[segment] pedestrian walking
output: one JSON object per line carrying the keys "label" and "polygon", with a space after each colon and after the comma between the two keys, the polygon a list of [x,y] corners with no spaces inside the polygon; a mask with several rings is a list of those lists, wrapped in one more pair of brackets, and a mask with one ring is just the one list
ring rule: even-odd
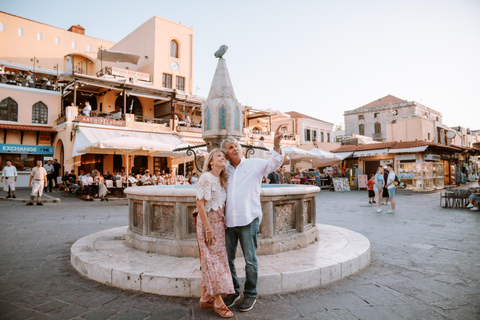
{"label": "pedestrian walking", "polygon": [[52,188],[53,186],[52,181],[54,174],[54,167],[51,160],[50,159],[44,167],[47,173],[47,184],[44,191],[47,192],[47,185],[48,187],[48,191],[51,192],[52,192]]}
{"label": "pedestrian walking", "polygon": [[395,183],[394,184],[396,175],[393,169],[393,165],[389,164],[388,163],[387,168],[387,169],[389,173],[386,185],[387,187],[391,205],[391,210],[387,211],[387,213],[391,213],[391,214],[395,213],[395,192],[396,188]]}
{"label": "pedestrian walking", "polygon": [[377,213],[381,213],[382,209],[380,208],[382,201],[382,196],[383,188],[385,183],[383,175],[383,169],[382,167],[378,167],[377,172],[375,176],[374,193],[375,191],[376,201]]}
{"label": "pedestrian walking", "polygon": [[60,175],[60,171],[62,166],[59,164],[57,159],[54,159],[53,168],[54,166],[53,177],[55,184],[54,188],[57,189],[59,185],[58,184],[58,178]]}
{"label": "pedestrian walking", "polygon": [[[37,201],[37,205],[43,205],[41,202],[42,192],[43,194],[43,188],[47,186],[47,174],[45,168],[42,167],[42,162],[40,159],[36,162],[37,166],[33,168],[30,177],[29,184],[32,188],[32,192],[30,197],[30,201],[25,205],[29,206],[33,205],[33,203],[35,196],[38,192]],[[33,184],[31,183],[33,179]]]}
{"label": "pedestrian walking", "polygon": [[10,160],[6,160],[6,166],[3,168],[1,180],[2,183],[5,177],[4,191],[8,193],[8,196],[5,198],[16,198],[15,191],[15,183],[17,179],[17,171],[15,166],[13,166]]}
{"label": "pedestrian walking", "polygon": [[383,173],[385,184],[384,189],[383,187],[382,198],[382,205],[388,205],[389,197],[388,190],[386,184],[388,180],[388,170],[384,169],[383,172],[385,173]]}
{"label": "pedestrian walking", "polygon": [[367,182],[368,195],[369,199],[369,204],[371,204],[375,203],[374,197],[375,198],[374,188],[375,182],[374,175],[372,174],[370,174],[370,178]]}

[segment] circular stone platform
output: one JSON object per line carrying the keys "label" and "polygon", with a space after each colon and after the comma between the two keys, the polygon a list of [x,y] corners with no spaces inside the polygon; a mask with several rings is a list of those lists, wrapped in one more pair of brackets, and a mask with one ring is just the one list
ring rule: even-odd
{"label": "circular stone platform", "polygon": [[[190,297],[200,297],[201,291],[200,283],[201,275],[199,258],[181,258],[144,252],[130,248],[124,243],[127,226],[94,233],[78,240],[71,246],[71,263],[76,270],[87,277],[101,283],[123,289],[169,296]],[[319,241],[306,248],[272,255],[258,256],[259,274],[257,289],[259,295],[283,293],[325,285],[349,276],[368,266],[370,262],[370,242],[366,237],[350,230],[328,225],[317,224],[319,231]],[[237,274],[242,282],[242,287],[245,279],[245,263],[243,258],[236,258]]]}

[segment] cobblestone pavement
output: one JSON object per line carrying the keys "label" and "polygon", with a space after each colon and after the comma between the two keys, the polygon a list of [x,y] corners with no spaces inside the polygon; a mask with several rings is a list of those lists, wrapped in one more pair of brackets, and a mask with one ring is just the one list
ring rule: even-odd
{"label": "cobblestone pavement", "polygon": [[[439,193],[425,194],[397,194],[397,214],[376,213],[374,207],[368,203],[366,190],[341,193],[325,191],[317,196],[317,222],[347,228],[365,235],[371,242],[372,263],[370,267],[348,278],[324,287],[280,295],[260,296],[253,310],[244,314],[233,308],[236,319],[480,319],[480,213],[464,209],[444,209],[439,206]],[[125,291],[105,286],[81,276],[70,266],[69,255],[70,246],[78,239],[91,233],[127,224],[127,206],[118,202],[85,202],[75,198],[61,198],[62,202],[29,207],[20,202],[0,201],[0,319],[220,319],[211,309],[200,309],[196,299],[171,298]],[[28,190],[20,191],[16,196],[28,195]]]}

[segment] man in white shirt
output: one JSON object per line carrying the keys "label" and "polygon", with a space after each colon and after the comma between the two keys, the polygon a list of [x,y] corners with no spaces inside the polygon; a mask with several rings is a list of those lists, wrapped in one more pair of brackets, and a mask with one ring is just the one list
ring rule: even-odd
{"label": "man in white shirt", "polygon": [[85,116],[90,117],[90,113],[92,109],[88,100],[87,102],[86,100],[85,105],[85,106],[82,111]]}
{"label": "man in white shirt", "polygon": [[283,156],[280,145],[283,135],[278,127],[275,133],[274,146],[271,158],[267,160],[258,158],[246,159],[242,156],[240,143],[234,138],[230,137],[221,142],[221,148],[226,152],[229,162],[226,167],[228,177],[227,198],[225,214],[227,228],[225,232],[227,252],[230,269],[235,290],[235,294],[228,295],[224,300],[227,307],[231,307],[240,299],[240,286],[234,264],[237,246],[239,241],[246,263],[246,279],[244,289],[244,299],[239,307],[240,311],[250,311],[256,302],[257,291],[258,267],[256,252],[257,248],[257,235],[262,216],[260,196],[262,177],[279,168],[283,162]]}
{"label": "man in white shirt", "polygon": [[388,163],[387,167],[387,171],[389,172],[387,180],[386,185],[388,192],[391,205],[391,210],[387,211],[387,213],[395,213],[395,193],[396,187],[394,183],[395,179],[395,173],[393,170],[393,165]]}
{"label": "man in white shirt", "polygon": [[15,182],[17,179],[17,171],[15,166],[13,166],[10,160],[6,160],[6,166],[3,168],[1,180],[2,183],[4,178],[5,178],[4,191],[8,193],[8,196],[5,198],[16,198],[15,191]]}
{"label": "man in white shirt", "polygon": [[82,178],[82,185],[83,189],[87,191],[87,198],[89,198],[90,192],[90,185],[94,184],[93,183],[93,179],[91,176],[90,172],[87,172]]}
{"label": "man in white shirt", "polygon": [[[29,206],[33,205],[33,202],[36,194],[38,193],[37,201],[37,205],[42,206],[41,199],[43,191],[43,188],[47,186],[47,174],[45,168],[42,167],[42,163],[41,159],[36,161],[37,166],[32,169],[30,177],[29,184],[32,188],[32,192],[30,197],[30,201],[25,205]],[[31,183],[33,179],[33,184]]]}
{"label": "man in white shirt", "polygon": [[152,176],[149,174],[149,170],[147,169],[146,168],[145,173],[141,178],[142,185],[151,185],[153,184],[152,180]]}

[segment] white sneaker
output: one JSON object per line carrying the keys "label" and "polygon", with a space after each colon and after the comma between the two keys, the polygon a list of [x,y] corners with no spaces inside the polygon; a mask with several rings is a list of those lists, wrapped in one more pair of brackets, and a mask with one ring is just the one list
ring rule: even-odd
{"label": "white sneaker", "polygon": [[377,209],[376,211],[377,213],[381,213],[383,211],[381,209]]}
{"label": "white sneaker", "polygon": [[476,207],[474,207],[469,210],[476,211],[480,210]]}
{"label": "white sneaker", "polygon": [[389,214],[393,214],[396,213],[394,210],[390,210],[386,212]]}
{"label": "white sneaker", "polygon": [[475,206],[471,203],[469,204],[468,204],[467,208],[471,208]]}

